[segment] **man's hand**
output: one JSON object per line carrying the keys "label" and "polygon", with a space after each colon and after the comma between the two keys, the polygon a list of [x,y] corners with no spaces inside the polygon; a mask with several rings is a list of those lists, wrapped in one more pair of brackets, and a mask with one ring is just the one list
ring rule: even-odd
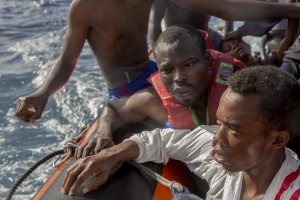
{"label": "man's hand", "polygon": [[102,150],[101,152],[92,156],[85,157],[78,160],[67,169],[67,173],[63,182],[63,185],[61,190],[63,194],[74,195],[79,188],[89,177],[93,176],[94,180],[87,184],[83,189],[83,194],[94,190],[106,182],[113,169],[114,166],[119,163],[123,163],[124,161],[131,160],[138,158],[139,154],[139,149],[138,144],[131,140],[127,140],[119,144],[107,149]]}
{"label": "man's hand", "polygon": [[114,141],[113,143],[112,138],[110,135],[104,134],[98,132],[92,139],[83,143],[78,147],[75,150],[74,157],[77,159],[89,156],[95,154],[99,153],[102,149],[108,148],[114,146]]}
{"label": "man's hand", "polygon": [[106,182],[109,176],[113,166],[116,164],[114,159],[104,150],[99,153],[95,155],[84,158],[79,159],[67,169],[67,172],[63,182],[62,188],[61,190],[63,194],[74,195],[82,184],[90,177],[92,176],[93,180],[86,185],[83,190],[83,194],[94,190]]}
{"label": "man's hand", "polygon": [[41,116],[46,105],[48,101],[48,97],[42,95],[38,95],[32,94],[22,97],[20,97],[17,102],[16,109],[16,116],[20,119],[28,123],[33,124],[34,124],[36,120],[38,120]]}

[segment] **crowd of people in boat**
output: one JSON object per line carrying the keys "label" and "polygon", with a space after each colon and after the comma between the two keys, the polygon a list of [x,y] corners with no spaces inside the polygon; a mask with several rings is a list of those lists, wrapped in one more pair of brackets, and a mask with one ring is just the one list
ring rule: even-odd
{"label": "crowd of people in boat", "polygon": [[[15,114],[23,121],[33,123],[40,118],[47,104],[48,98],[67,83],[75,67],[85,42],[88,42],[96,58],[107,85],[108,101],[100,117],[100,124],[95,137],[76,148],[74,157],[78,160],[68,169],[62,188],[63,194],[74,195],[83,182],[92,175],[96,175],[94,180],[83,189],[85,193],[94,190],[106,182],[112,168],[115,164],[129,160],[140,162],[152,161],[166,164],[170,158],[184,162],[190,170],[208,182],[209,186],[203,197],[207,199],[298,199],[300,195],[300,162],[297,155],[299,151],[295,142],[300,135],[300,84],[300,41],[299,30],[300,4],[293,1],[279,1],[211,0],[143,0],[107,1],[95,1],[73,0],[70,6],[66,33],[61,53],[42,85],[33,93],[19,98]],[[124,124],[137,123],[147,118],[152,118],[163,127],[134,135],[120,144],[114,144],[113,133]],[[211,15],[233,21],[246,21],[238,29],[223,35],[208,26]],[[270,51],[264,49],[259,58],[251,52],[250,44],[246,43],[242,37],[247,35],[264,36],[264,40]],[[153,53],[153,59],[148,58],[150,48]],[[280,19],[290,18],[284,22]]]}

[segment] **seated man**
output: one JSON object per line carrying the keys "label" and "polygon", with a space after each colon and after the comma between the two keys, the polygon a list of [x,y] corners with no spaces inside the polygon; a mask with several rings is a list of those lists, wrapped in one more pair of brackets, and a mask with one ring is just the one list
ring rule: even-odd
{"label": "seated man", "polygon": [[162,129],[156,129],[150,132],[146,131],[136,135],[116,146],[106,149],[95,155],[77,160],[69,169],[62,186],[62,193],[74,194],[85,180],[94,174],[97,176],[85,187],[82,192],[86,193],[95,189],[106,182],[112,167],[118,163],[134,159],[139,162],[152,161],[166,163],[170,158],[180,160],[186,163],[191,171],[208,181],[210,185],[210,189],[205,199],[298,199],[300,195],[300,178],[299,174],[300,162],[295,154],[285,146],[292,138],[299,136],[300,100],[300,86],[293,76],[275,67],[254,67],[241,70],[230,78],[228,89],[222,95],[217,112],[218,125],[214,135],[203,128],[199,127],[192,131],[186,130]]}
{"label": "seated man", "polygon": [[[215,116],[220,97],[227,87],[227,80],[234,72],[245,67],[243,63],[237,60],[232,57],[213,50],[206,50],[204,38],[202,34],[194,27],[187,25],[175,25],[167,28],[160,36],[156,42],[154,48],[154,55],[160,71],[152,75],[150,81],[154,87],[141,90],[135,94],[128,98],[124,98],[117,102],[112,102],[105,110],[101,117],[98,134],[91,140],[84,143],[76,149],[75,157],[86,157],[93,150],[97,152],[106,147],[112,146],[112,133],[125,122],[128,123],[135,123],[141,121],[147,117],[152,118],[163,125],[167,120],[168,127],[193,129],[201,124],[216,124],[216,118]],[[106,110],[111,110],[107,114]]]}

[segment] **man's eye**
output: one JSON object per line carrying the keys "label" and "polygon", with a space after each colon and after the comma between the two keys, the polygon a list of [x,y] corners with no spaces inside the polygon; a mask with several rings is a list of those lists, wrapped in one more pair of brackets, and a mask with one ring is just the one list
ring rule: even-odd
{"label": "man's eye", "polygon": [[172,72],[172,68],[170,67],[166,67],[160,70],[162,73],[168,74],[166,73],[171,73]]}
{"label": "man's eye", "polygon": [[236,135],[237,135],[237,131],[233,129],[230,129],[230,133]]}
{"label": "man's eye", "polygon": [[191,62],[187,62],[185,65],[185,67],[190,67],[197,63],[197,61],[189,61]]}
{"label": "man's eye", "polygon": [[236,127],[234,126],[229,126],[229,130],[231,134],[236,135],[238,135],[238,132]]}

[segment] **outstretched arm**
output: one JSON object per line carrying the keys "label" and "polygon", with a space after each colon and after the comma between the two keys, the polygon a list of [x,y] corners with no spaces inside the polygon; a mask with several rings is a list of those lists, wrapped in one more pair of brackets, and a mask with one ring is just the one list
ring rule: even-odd
{"label": "outstretched arm", "polygon": [[95,155],[82,158],[78,160],[67,169],[67,173],[64,179],[63,185],[61,190],[63,194],[74,195],[81,185],[90,177],[94,178],[91,182],[84,187],[83,192],[86,193],[94,190],[101,185],[105,183],[114,166],[119,163],[137,158],[139,154],[139,150],[138,146],[135,142],[131,141],[127,141],[110,148],[106,149]]}
{"label": "outstretched arm", "polygon": [[155,1],[152,5],[150,15],[148,29],[148,33],[152,49],[153,49],[155,42],[161,33],[162,31],[161,23],[165,14],[166,9],[167,5],[167,0],[155,0]]}
{"label": "outstretched arm", "polygon": [[260,21],[247,21],[241,26],[236,30],[229,33],[225,35],[225,39],[235,39],[250,35],[253,36],[260,37],[264,35],[270,31],[276,24],[280,22],[280,20],[264,20]]}
{"label": "outstretched arm", "polygon": [[225,20],[237,21],[258,20],[271,19],[294,18],[300,18],[300,3],[286,3],[268,2],[248,0],[172,0],[183,6],[193,10],[202,12],[207,14],[216,16]]}
{"label": "outstretched arm", "polygon": [[[67,30],[65,35],[63,47],[60,55],[56,62],[48,74],[44,82],[40,88],[35,92],[29,95],[19,98],[21,99],[17,102],[16,115],[17,116],[24,121],[33,123],[40,118],[50,96],[66,84],[70,77],[73,71],[86,39],[88,32],[88,20],[85,14],[85,7],[72,2],[69,13]],[[34,108],[34,110],[29,110],[30,108]],[[78,15],[78,13],[82,13],[82,15]]]}
{"label": "outstretched arm", "polygon": [[[129,160],[137,159],[140,155],[144,155],[145,151],[141,154],[140,147],[145,141],[142,140],[145,138],[151,139],[148,147],[149,151],[146,152],[152,155],[152,159],[154,159],[154,155],[160,156],[165,154],[159,152],[164,152],[165,145],[162,143],[169,141],[171,142],[170,145],[174,144],[170,140],[174,138],[173,136],[173,132],[178,134],[174,134],[175,138],[179,139],[182,135],[174,129],[168,129],[167,133],[164,137],[160,134],[163,129],[155,129],[154,131],[148,132],[147,131],[140,133],[137,137],[138,143],[134,140],[127,140],[115,146],[103,150],[99,153],[95,155],[82,158],[78,160],[67,169],[67,173],[64,179],[61,191],[64,194],[75,195],[80,186],[88,179],[91,177],[95,178],[83,188],[83,192],[86,193],[94,190],[106,182],[111,172],[113,167],[117,164]],[[143,159],[146,160],[147,156]],[[152,152],[158,152],[156,154]]]}
{"label": "outstretched arm", "polygon": [[85,8],[81,7],[83,5],[78,5],[75,0],[70,7],[68,18],[68,24],[61,53],[55,64],[51,70],[39,91],[48,95],[49,96],[56,92],[59,89],[67,82],[72,73],[74,69],[81,52],[87,36],[89,28],[88,24],[88,19],[77,14],[81,12],[85,13]]}
{"label": "outstretched arm", "polygon": [[[89,177],[94,176],[94,179],[84,187],[83,192],[86,193],[95,189],[106,182],[113,167],[115,165],[122,162],[135,159],[139,162],[154,161],[159,163],[163,162],[166,163],[170,157],[171,158],[185,162],[189,166],[190,170],[194,171],[198,170],[198,174],[201,175],[201,170],[207,170],[205,166],[201,168],[200,165],[204,160],[211,161],[212,157],[203,157],[198,155],[205,154],[209,154],[211,147],[211,142],[213,135],[209,132],[201,128],[198,128],[193,131],[188,130],[160,129],[156,129],[150,132],[146,131],[135,135],[121,143],[113,147],[106,149],[95,155],[80,159],[68,168],[67,173],[62,186],[62,193],[72,195],[74,195],[79,188]],[[210,131],[215,130],[215,127],[209,127]]]}

